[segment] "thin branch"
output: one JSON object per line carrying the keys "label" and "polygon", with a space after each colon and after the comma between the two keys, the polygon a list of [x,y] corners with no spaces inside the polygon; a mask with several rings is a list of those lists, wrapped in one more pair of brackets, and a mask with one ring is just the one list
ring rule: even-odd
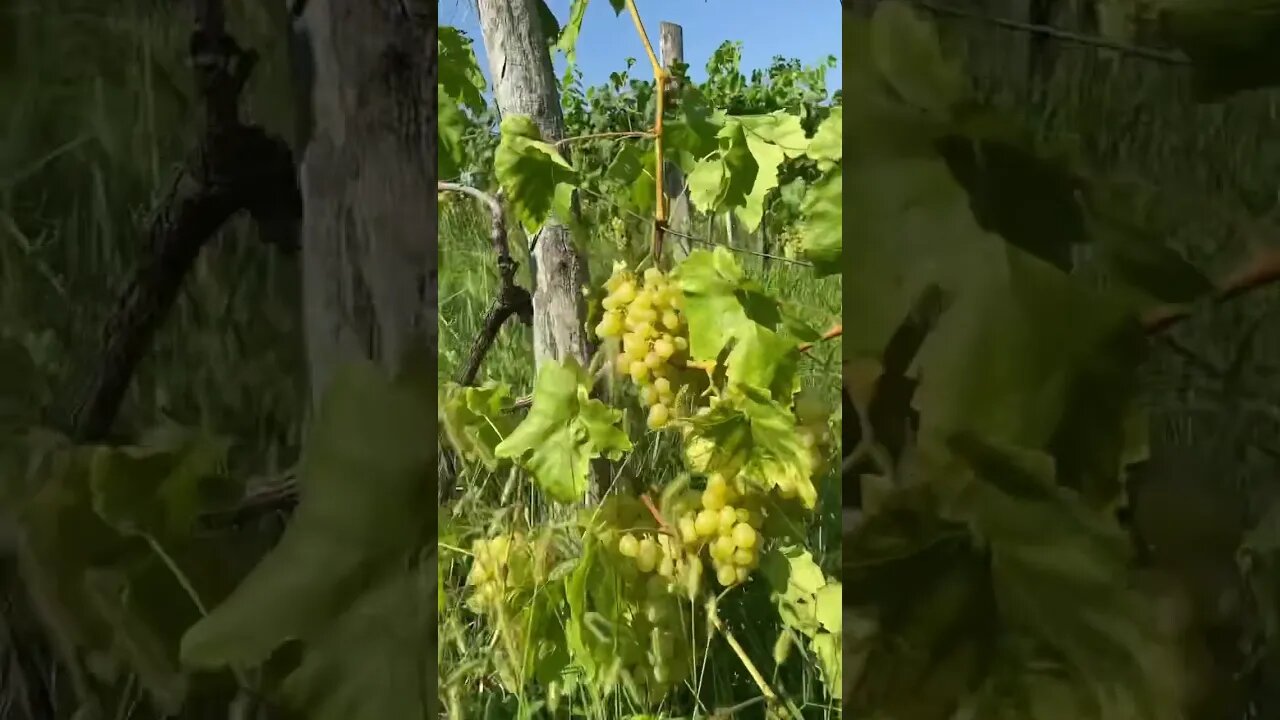
{"label": "thin branch", "polygon": [[[841,336],[843,330],[842,323],[838,323],[829,329],[820,337],[819,341],[827,341]],[[813,348],[816,344],[815,342],[807,342],[801,344],[799,349],[802,353],[807,352]]]}
{"label": "thin branch", "polygon": [[302,202],[291,151],[284,141],[239,120],[239,97],[257,60],[256,53],[241,48],[227,32],[221,0],[195,0],[195,30],[190,38],[189,51],[206,118],[203,138],[157,211],[150,226],[147,252],[105,326],[100,359],[69,413],[71,433],[79,442],[99,442],[107,437],[136,368],[175,301],[179,291],[203,247],[231,217],[245,209],[255,219],[263,241],[291,251],[297,249]]}
{"label": "thin branch", "polygon": [[438,190],[442,192],[458,192],[479,200],[487,205],[491,215],[490,242],[495,253],[499,276],[499,288],[483,320],[480,334],[476,337],[466,361],[461,368],[456,381],[462,385],[471,385],[474,381],[485,356],[491,347],[503,325],[512,315],[518,315],[526,325],[532,323],[532,299],[528,291],[518,285],[515,280],[517,264],[510,254],[504,213],[500,199],[474,188],[454,183],[437,182]]}
{"label": "thin branch", "polygon": [[[1212,298],[1212,303],[1219,304],[1241,297],[1270,286],[1280,280],[1280,248],[1267,248],[1260,251],[1247,261],[1214,284],[1217,289]],[[1153,334],[1163,332],[1189,317],[1193,309],[1190,305],[1167,305],[1153,309],[1144,315],[1142,322],[1147,334]]]}

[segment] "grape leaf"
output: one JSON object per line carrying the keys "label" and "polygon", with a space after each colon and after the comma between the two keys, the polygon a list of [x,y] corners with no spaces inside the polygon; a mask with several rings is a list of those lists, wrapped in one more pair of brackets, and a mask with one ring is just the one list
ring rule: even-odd
{"label": "grape leaf", "polygon": [[[340,368],[326,391],[306,439],[299,477],[299,504],[281,540],[228,598],[188,630],[181,643],[181,659],[189,666],[204,668],[253,665],[262,662],[277,648],[290,640],[301,640],[305,653],[310,642],[317,642],[316,653],[327,650],[326,634],[362,594],[364,583],[388,572],[404,572],[403,558],[427,542],[428,510],[433,506],[435,464],[433,400],[409,373],[390,379],[373,363],[358,363]],[[309,708],[308,716],[316,716],[320,708]],[[387,636],[377,636],[388,642],[398,642]]]}
{"label": "grape leaf", "polygon": [[465,150],[462,143],[468,120],[457,107],[456,103],[446,96],[441,89],[437,96],[438,104],[438,177],[445,179],[457,177],[461,173],[465,160]]}
{"label": "grape leaf", "polygon": [[[185,454],[181,442],[158,442],[150,438],[144,445],[124,450],[73,446],[65,439],[37,437],[32,441],[51,445],[31,448],[30,471],[43,480],[34,494],[17,500],[13,506],[25,536],[22,581],[35,594],[48,622],[56,624],[62,641],[86,658],[86,669],[96,678],[112,685],[131,673],[161,712],[178,712],[188,687],[177,658],[178,639],[186,626],[200,616],[196,606],[165,563],[133,532],[149,530],[201,596],[216,596],[226,591],[230,578],[217,554],[211,555],[187,534],[196,508],[195,483],[184,481],[198,476],[200,450]],[[120,453],[107,464],[120,470],[113,460],[122,460],[132,472],[101,474],[104,454]],[[193,446],[207,450],[219,444],[195,433],[183,435]],[[122,535],[94,510],[96,505],[130,534]],[[99,488],[90,486],[94,468],[98,470]],[[171,488],[164,487],[171,475],[177,475]],[[110,487],[100,484],[105,477],[113,480]],[[139,489],[160,490],[158,497]]]}
{"label": "grape leaf", "polygon": [[804,219],[801,231],[801,245],[804,258],[814,264],[816,274],[820,277],[836,274],[843,271],[841,264],[843,252],[842,246],[843,214],[842,173],[837,171],[815,183],[806,195],[802,211]]}
{"label": "grape leaf", "polygon": [[[557,50],[563,52],[570,67],[576,64],[576,47],[582,24],[588,4],[588,0],[572,0],[569,11],[569,19],[563,27],[555,46]],[[545,12],[550,13],[549,8]],[[545,1],[543,5],[545,9]]]}
{"label": "grape leaf", "polygon": [[552,498],[560,502],[571,503],[583,499],[587,488],[590,459],[602,456],[615,459],[632,447],[630,440],[620,426],[622,413],[590,397],[591,380],[583,368],[570,358],[564,364],[546,363],[539,371],[528,416],[495,449],[496,456],[513,460],[532,475],[535,482]]}
{"label": "grape leaf", "polygon": [[814,135],[809,141],[805,149],[805,155],[823,165],[838,166],[842,158],[843,148],[843,105],[832,108],[830,115],[820,123]]}
{"label": "grape leaf", "polygon": [[536,233],[546,221],[554,204],[557,186],[562,183],[577,185],[577,174],[569,163],[552,144],[542,141],[540,131],[528,116],[511,115],[503,118],[500,128],[501,136],[494,158],[494,172],[522,226],[529,235]]}
{"label": "grape leaf", "polygon": [[774,488],[795,493],[805,508],[814,508],[817,496],[812,480],[813,458],[800,439],[788,404],[778,403],[760,390],[737,384],[730,384],[712,404],[707,412],[688,419],[684,429],[684,452],[687,463],[693,471],[705,474],[718,472],[730,477],[737,476],[749,485],[768,490]]}
{"label": "grape leaf", "polygon": [[230,445],[228,441],[195,433],[188,433],[165,446],[101,447],[94,450],[90,461],[89,480],[95,513],[122,533],[162,537],[173,535],[185,536],[194,530],[199,513],[210,505],[205,498],[218,497],[225,499],[236,497],[239,486],[221,474]]}
{"label": "grape leaf", "polygon": [[1107,504],[1119,493],[1121,459],[1125,451],[1126,410],[1138,388],[1137,370],[1146,348],[1143,331],[1127,300],[1091,289],[1086,284],[1014,248],[1006,248],[1003,277],[992,277],[957,297],[923,347],[918,360],[922,379],[912,403],[920,412],[920,437],[940,438],[962,429],[993,440],[1052,451],[1059,463],[1060,480],[1082,489],[1087,485],[1092,498]]}
{"label": "grape leaf", "polygon": [[382,575],[309,638],[299,666],[283,680],[282,693],[289,705],[306,711],[306,717],[316,720],[382,720],[388,718],[433,718],[426,705],[436,688],[433,669],[436,619],[431,610],[429,567],[417,559]]}
{"label": "grape leaf", "polygon": [[767,390],[776,398],[789,397],[795,390],[798,344],[792,336],[783,334],[788,322],[778,303],[763,293],[756,284],[747,279],[729,251],[721,247],[710,251],[698,250],[690,254],[675,272],[685,298],[685,316],[689,327],[690,353],[695,361],[718,360],[725,349],[732,347],[726,362],[727,373],[733,380]]}
{"label": "grape leaf", "polygon": [[922,18],[909,4],[900,0],[889,0],[877,4],[870,26],[869,49],[875,67],[899,96],[914,107],[936,115],[947,115],[968,93],[968,83],[961,66],[943,55],[935,26]]}
{"label": "grape leaf", "polygon": [[[851,700],[856,709],[888,711],[899,717],[950,718],[957,704],[972,702],[975,696],[1025,690],[1030,668],[1049,668],[1075,685],[1092,701],[1084,718],[1168,717],[1176,698],[1175,649],[1156,632],[1145,599],[1130,587],[1128,545],[1118,527],[1055,482],[1050,457],[958,434],[947,446],[959,462],[926,462],[846,538],[844,562],[846,600],[855,615],[871,622],[876,631],[852,639],[860,657]],[[1130,707],[1131,713],[1112,717],[1105,708],[1113,709]]]}
{"label": "grape leaf", "polygon": [[687,180],[690,200],[700,210],[711,213],[746,206],[754,184],[759,166],[748,144],[742,126],[736,123],[728,123],[717,132],[718,151],[698,161],[690,173]]}
{"label": "grape leaf", "polygon": [[508,384],[490,381],[479,387],[465,387],[451,382],[441,386],[439,399],[440,421],[451,444],[466,459],[481,463],[491,471],[498,469],[499,460],[495,453],[496,446],[511,433],[518,423],[517,417],[510,412],[515,406]]}
{"label": "grape leaf", "polygon": [[664,123],[663,137],[665,151],[685,173],[691,173],[701,160],[718,150],[717,134],[724,125],[724,114],[711,109],[702,93],[692,83],[682,85],[679,97],[680,113]]}
{"label": "grape leaf", "polygon": [[748,232],[756,231],[763,217],[765,200],[769,192],[778,187],[778,168],[785,159],[797,157],[803,154],[808,143],[798,117],[780,111],[768,115],[750,116],[735,116],[728,118],[729,126],[738,125],[742,130],[742,137],[755,165],[750,189],[734,211]]}
{"label": "grape leaf", "polygon": [[464,32],[452,26],[441,26],[438,37],[439,67],[439,83],[441,95],[477,113],[485,111],[484,94],[486,83],[472,47],[472,41]]}
{"label": "grape leaf", "polygon": [[819,632],[810,639],[810,645],[828,691],[832,697],[838,700],[842,698],[843,678],[843,648],[840,634],[836,634],[828,632]]}
{"label": "grape leaf", "polygon": [[840,633],[842,628],[843,606],[843,588],[841,582],[829,582],[815,591],[816,617],[823,629],[830,633]]}

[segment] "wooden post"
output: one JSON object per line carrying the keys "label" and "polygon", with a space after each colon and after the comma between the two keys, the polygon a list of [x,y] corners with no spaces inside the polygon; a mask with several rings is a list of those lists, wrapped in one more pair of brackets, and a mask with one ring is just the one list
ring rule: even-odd
{"label": "wooden post", "polygon": [[[676,234],[669,235],[664,243],[673,262],[678,262],[688,255],[692,248],[688,239],[680,234],[690,235],[690,206],[684,177],[679,167],[671,162],[664,162],[664,192],[670,199],[668,225]],[[660,25],[660,55],[664,68],[671,69],[675,63],[684,63],[682,26],[674,23],[663,21]],[[668,85],[667,89],[671,97],[678,97],[679,83],[673,80]]]}

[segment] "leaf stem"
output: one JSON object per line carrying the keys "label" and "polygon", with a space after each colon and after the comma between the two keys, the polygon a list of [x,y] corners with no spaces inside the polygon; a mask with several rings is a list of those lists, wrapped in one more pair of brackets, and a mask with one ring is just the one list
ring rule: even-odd
{"label": "leaf stem", "polygon": [[[826,341],[842,336],[842,323],[838,323],[823,333],[819,341]],[[799,352],[807,352],[815,346],[817,342],[808,342],[800,344]]]}

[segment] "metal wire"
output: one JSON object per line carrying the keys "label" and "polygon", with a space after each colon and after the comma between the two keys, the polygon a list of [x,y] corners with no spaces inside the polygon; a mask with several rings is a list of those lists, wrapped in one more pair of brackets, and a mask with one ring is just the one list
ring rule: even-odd
{"label": "metal wire", "polygon": [[1185,55],[1146,47],[1131,45],[1095,36],[1081,34],[1046,25],[1028,23],[990,16],[984,14],[921,0],[908,0],[912,5],[938,15],[946,15],[993,25],[1010,30],[1049,37],[1071,43],[1110,50],[1123,54],[1165,64],[1184,66],[1192,64]]}

